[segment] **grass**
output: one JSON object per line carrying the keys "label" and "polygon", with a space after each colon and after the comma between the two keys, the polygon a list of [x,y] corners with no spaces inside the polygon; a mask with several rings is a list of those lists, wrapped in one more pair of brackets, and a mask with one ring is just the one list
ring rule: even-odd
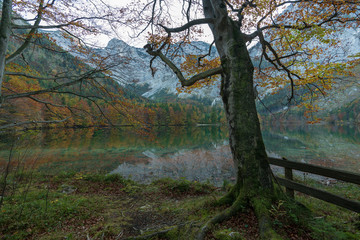
{"label": "grass", "polygon": [[[318,239],[360,239],[360,214],[354,212],[320,200],[297,192],[296,200],[304,204],[307,208],[311,209],[315,217],[314,221],[312,224],[314,233]],[[355,184],[347,183],[339,181],[334,184],[326,185],[309,178],[301,182],[312,187],[327,191],[334,194],[353,200],[360,201],[360,188]]]}
{"label": "grass", "polygon": [[[216,188],[210,184],[189,181],[185,179],[161,179],[147,185],[138,184],[119,175],[72,173],[62,172],[55,176],[33,173],[9,176],[3,204],[0,209],[0,239],[124,239],[130,236],[151,233],[160,229],[172,229],[160,239],[174,239],[174,236],[180,236],[180,239],[191,239],[202,223],[223,209],[215,207],[212,203],[220,196],[224,194],[223,190]],[[359,215],[313,198],[298,194],[295,198],[312,210],[312,214],[299,213],[302,208],[280,201],[272,206],[270,213],[274,220],[274,226],[285,236],[294,235],[293,239],[304,234],[302,229],[310,230],[312,239],[360,239]],[[257,221],[253,212],[249,210],[217,226],[210,235],[217,239],[227,239],[230,233],[234,236],[242,235],[244,239],[257,239]],[[343,183],[338,183],[332,186],[324,186],[315,181],[308,180],[306,184],[329,189],[327,190],[359,200],[360,190],[354,186]]]}

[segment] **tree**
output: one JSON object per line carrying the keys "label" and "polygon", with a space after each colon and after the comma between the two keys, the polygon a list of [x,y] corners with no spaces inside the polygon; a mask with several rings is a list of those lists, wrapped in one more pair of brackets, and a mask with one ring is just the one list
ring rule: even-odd
{"label": "tree", "polygon": [[[115,120],[110,120],[103,110],[105,105],[110,105],[117,112],[127,117],[131,117],[126,113],[127,103],[123,104],[125,100],[118,93],[120,87],[112,82],[107,76],[112,67],[125,60],[119,59],[110,63],[107,59],[113,56],[96,56],[85,39],[101,33],[107,33],[106,27],[100,28],[99,25],[114,27],[120,14],[115,8],[110,9],[103,1],[92,0],[88,1],[78,1],[75,5],[73,1],[39,0],[3,0],[2,5],[2,12],[0,26],[0,103],[1,111],[14,105],[20,99],[29,105],[43,105],[39,108],[29,109],[30,113],[25,116],[23,120],[9,118],[2,123],[0,129],[23,125],[56,123],[65,122],[75,124],[76,121],[80,123],[85,119],[96,119],[100,122],[101,118],[106,120],[109,125]],[[66,43],[64,48],[60,48],[52,36],[60,35],[59,39],[63,39]],[[30,110],[43,112],[43,114],[32,115]],[[72,117],[77,118],[75,122],[67,120]],[[96,111],[87,111],[94,107]],[[88,122],[89,126],[94,122]]]}
{"label": "tree", "polygon": [[[209,221],[202,229],[198,237],[202,240],[210,226],[231,216],[246,206],[254,208],[260,224],[261,235],[265,239],[276,237],[269,220],[268,211],[272,203],[278,199],[278,192],[268,162],[255,104],[254,80],[255,70],[249,54],[248,43],[257,40],[261,46],[262,52],[259,65],[256,71],[256,76],[261,79],[260,85],[271,89],[280,88],[289,88],[288,102],[297,102],[297,98],[306,98],[325,93],[332,85],[334,78],[345,73],[348,63],[325,55],[319,44],[336,47],[339,43],[330,35],[343,27],[359,27],[360,1],[350,0],[338,1],[332,0],[183,0],[181,9],[185,22],[180,26],[174,26],[173,18],[177,19],[177,15],[171,7],[171,1],[147,1],[135,17],[139,20],[133,22],[140,26],[144,24],[150,29],[149,43],[144,47],[154,59],[158,58],[171,68],[183,87],[190,87],[212,81],[215,75],[221,75],[221,87],[220,92],[226,113],[230,139],[230,147],[237,171],[236,183],[229,193],[220,200],[221,204],[232,204],[231,207]],[[179,56],[169,46],[175,43],[178,48],[188,43],[201,31],[198,26],[206,23],[211,30],[219,59],[209,60],[205,58],[208,54],[197,56],[197,61],[193,61],[194,56],[185,60],[194,62],[193,67],[180,68],[172,62],[172,58]],[[308,88],[309,96],[296,96],[297,91],[302,88]]]}

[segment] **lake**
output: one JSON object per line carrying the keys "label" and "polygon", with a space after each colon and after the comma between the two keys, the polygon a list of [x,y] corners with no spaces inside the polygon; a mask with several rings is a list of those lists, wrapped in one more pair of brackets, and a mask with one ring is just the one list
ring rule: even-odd
{"label": "lake", "polygon": [[[149,182],[156,178],[165,177],[177,178],[184,177],[190,180],[207,181],[220,185],[224,180],[234,179],[235,175],[227,138],[227,131],[225,127],[217,126],[200,126],[198,127],[163,127],[140,133],[135,131],[131,128],[111,128],[99,129],[95,128],[79,129],[58,129],[34,130],[19,132],[15,135],[9,133],[0,135],[0,166],[3,170],[8,163],[11,146],[13,146],[13,153],[11,161],[13,167],[20,168],[24,167],[54,174],[64,171],[117,173],[141,182]],[[281,125],[277,126],[263,126],[263,136],[269,156],[284,157],[290,160],[298,161],[360,173],[360,130],[354,126],[316,125]]]}

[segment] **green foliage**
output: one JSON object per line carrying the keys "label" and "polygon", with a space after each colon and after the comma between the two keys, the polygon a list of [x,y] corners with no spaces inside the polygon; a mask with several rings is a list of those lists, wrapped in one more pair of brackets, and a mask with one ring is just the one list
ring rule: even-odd
{"label": "green foliage", "polygon": [[[312,218],[308,218],[308,222],[302,224],[307,224],[312,231],[315,239],[359,239],[360,235],[360,229],[358,225],[360,218],[359,214],[320,200],[304,195],[300,195],[296,198],[312,211]],[[311,179],[307,179],[306,184],[312,187],[320,189],[351,199],[360,200],[360,191],[358,185],[342,182],[338,182],[333,185],[326,186],[317,181]],[[303,220],[301,217],[298,221]]]}
{"label": "green foliage", "polygon": [[179,194],[203,194],[212,192],[215,188],[211,185],[207,183],[201,183],[199,182],[186,180],[185,178],[181,178],[177,180],[172,179],[168,178],[164,178],[164,179],[157,180],[152,183],[158,185],[159,185],[163,192],[167,192]]}
{"label": "green foliage", "polygon": [[246,238],[242,237],[240,233],[232,231],[232,229],[227,229],[223,230],[220,230],[214,233],[214,236],[219,240],[242,240]]}
{"label": "green foliage", "polygon": [[83,174],[85,175],[80,175],[79,174],[78,179],[83,179],[92,182],[96,182],[111,183],[109,182],[116,183],[120,183],[126,185],[129,183],[132,183],[132,181],[128,179],[126,179],[122,176],[119,174]]}
{"label": "green foliage", "polygon": [[88,218],[92,213],[91,209],[97,205],[98,203],[84,197],[68,195],[55,192],[47,192],[47,190],[32,189],[25,196],[24,192],[18,193],[13,196],[5,197],[4,204],[1,209],[0,226],[0,234],[3,239],[24,239],[30,236],[34,233],[43,231],[45,229],[52,229],[61,228],[68,220],[72,220],[76,221]]}
{"label": "green foliage", "polygon": [[274,225],[279,225],[281,228],[282,224],[281,219],[287,214],[286,210],[283,207],[284,201],[282,200],[280,200],[276,203],[271,205],[271,207],[269,211],[271,216],[273,217],[274,221]]}

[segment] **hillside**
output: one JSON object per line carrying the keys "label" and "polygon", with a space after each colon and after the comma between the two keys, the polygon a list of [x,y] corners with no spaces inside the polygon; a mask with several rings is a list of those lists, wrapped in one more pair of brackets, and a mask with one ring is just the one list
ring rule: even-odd
{"label": "hillside", "polygon": [[[198,101],[188,100],[181,100],[169,94],[165,93],[162,99],[167,101],[152,100],[139,95],[142,87],[121,84],[118,80],[114,81],[115,73],[110,77],[100,72],[91,79],[86,79],[79,84],[68,87],[64,87],[58,90],[25,98],[10,99],[3,104],[0,110],[0,127],[13,123],[54,121],[68,119],[60,124],[44,124],[52,127],[57,126],[78,127],[120,125],[140,125],[144,126],[155,125],[182,125],[202,123],[217,123],[225,119],[219,108],[210,108],[209,103],[205,105]],[[69,47],[65,45],[66,41],[57,41],[53,37],[54,33],[45,32],[35,40],[33,47],[27,49],[23,52],[22,57],[17,59],[15,63],[8,65],[6,71],[11,72],[25,73],[39,78],[28,78],[23,76],[9,75],[4,82],[3,91],[5,96],[55,87],[70,80],[80,78],[82,74],[93,69],[92,65],[77,56],[68,52]],[[16,49],[21,42],[13,38],[9,46],[11,50]],[[34,128],[41,125],[31,124],[24,127]],[[129,70],[126,66],[117,70]]]}

